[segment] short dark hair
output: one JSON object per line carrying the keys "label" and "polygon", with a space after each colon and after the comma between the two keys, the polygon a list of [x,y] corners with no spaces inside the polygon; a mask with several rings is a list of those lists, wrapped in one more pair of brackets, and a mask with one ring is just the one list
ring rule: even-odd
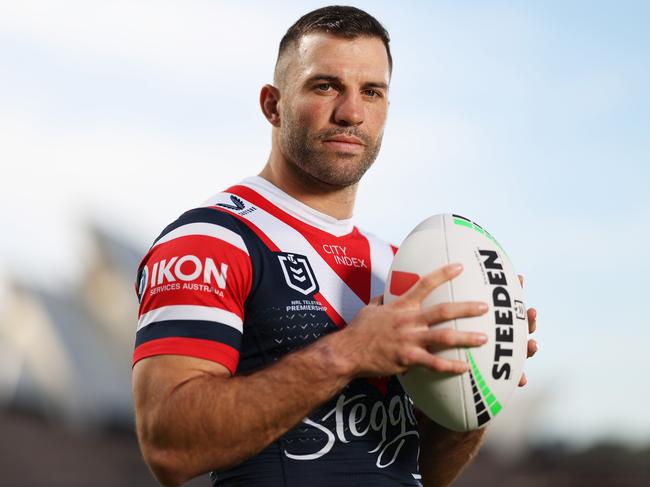
{"label": "short dark hair", "polygon": [[283,37],[279,45],[278,60],[287,48],[302,37],[308,34],[317,32],[330,34],[334,36],[351,39],[363,36],[380,38],[386,49],[390,71],[392,72],[392,58],[389,45],[390,39],[388,32],[379,21],[365,11],[349,6],[327,6],[310,12],[304,15],[291,26]]}

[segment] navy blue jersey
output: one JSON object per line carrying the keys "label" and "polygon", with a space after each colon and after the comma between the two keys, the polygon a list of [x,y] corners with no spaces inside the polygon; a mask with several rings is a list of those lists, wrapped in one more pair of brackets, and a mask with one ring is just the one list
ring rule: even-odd
{"label": "navy blue jersey", "polygon": [[[345,326],[371,298],[383,293],[386,278],[395,249],[383,241],[359,231],[349,220],[336,220],[304,205],[257,176],[212,197],[204,206],[187,212],[164,230],[142,262],[138,276],[140,310],[134,361],[159,354],[181,354],[216,361],[235,374],[248,373],[269,365],[281,357]],[[354,380],[342,391],[253,458],[226,471],[212,472],[210,477],[214,486],[329,486],[338,485],[371,486],[420,485],[418,470],[419,437],[412,403],[395,377]],[[261,404],[274,399],[260,398]]]}

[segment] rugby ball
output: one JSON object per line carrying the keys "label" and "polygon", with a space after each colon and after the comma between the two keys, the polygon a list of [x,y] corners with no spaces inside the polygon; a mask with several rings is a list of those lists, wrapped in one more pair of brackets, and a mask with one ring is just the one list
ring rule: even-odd
{"label": "rugby ball", "polygon": [[387,280],[384,302],[390,303],[406,292],[421,276],[450,263],[462,263],[464,268],[460,275],[436,289],[423,301],[422,306],[432,306],[443,302],[482,301],[489,305],[489,311],[482,316],[458,319],[431,326],[487,333],[488,343],[476,348],[456,348],[437,352],[441,357],[469,362],[470,371],[459,375],[438,373],[423,367],[414,367],[398,377],[417,408],[435,421],[453,431],[471,431],[485,426],[501,411],[517,387],[527,355],[528,325],[522,289],[516,273],[506,253],[496,239],[482,227],[467,218],[453,214],[439,214],[424,220],[405,238],[394,259]]}

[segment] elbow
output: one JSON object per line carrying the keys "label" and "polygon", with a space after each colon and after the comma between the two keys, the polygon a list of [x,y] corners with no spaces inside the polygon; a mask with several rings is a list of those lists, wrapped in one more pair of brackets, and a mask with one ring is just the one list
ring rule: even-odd
{"label": "elbow", "polygon": [[169,437],[169,433],[163,430],[160,423],[155,421],[153,413],[145,416],[136,416],[136,429],[142,456],[153,476],[163,485],[167,487],[175,487],[183,484],[196,475],[189,471],[191,461],[187,462],[182,450],[174,447],[174,443]]}
{"label": "elbow", "polygon": [[184,463],[177,452],[163,449],[141,443],[141,448],[144,459],[154,477],[163,485],[167,487],[176,487],[181,485],[191,479],[194,475],[187,471]]}
{"label": "elbow", "polygon": [[[223,451],[213,449],[209,458],[202,457],[190,448],[184,448],[181,443],[171,441],[159,431],[154,434],[152,430],[144,431],[144,428],[139,428],[138,435],[142,456],[149,469],[158,482],[167,487],[174,487],[179,486],[200,475],[212,470],[221,470],[234,464]],[[166,437],[166,441],[160,441],[160,437]]]}
{"label": "elbow", "polygon": [[154,477],[163,485],[167,487],[177,487],[200,475],[213,470],[224,470],[237,464],[237,461],[225,455],[215,454],[215,458],[211,459],[210,468],[205,468],[207,465],[197,465],[183,452],[176,450],[163,449],[145,445],[141,443],[141,450],[145,461]]}

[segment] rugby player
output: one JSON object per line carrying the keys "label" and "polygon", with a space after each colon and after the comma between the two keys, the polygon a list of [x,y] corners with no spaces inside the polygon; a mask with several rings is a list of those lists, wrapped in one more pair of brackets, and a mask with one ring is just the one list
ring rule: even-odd
{"label": "rugby player", "polygon": [[[416,365],[457,375],[469,369],[465,362],[442,359],[435,352],[452,347],[480,347],[486,340],[484,334],[442,330],[434,326],[450,319],[482,315],[488,309],[485,303],[469,302],[423,307],[419,304],[433,289],[463,272],[460,265],[449,265],[425,276],[390,306],[370,297],[382,295],[384,282],[395,248],[355,227],[351,220],[358,183],[379,152],[386,117],[392,65],[387,31],[371,15],[352,7],[326,7],[306,14],[289,29],[280,44],[273,84],[261,88],[260,107],[272,127],[272,151],[261,173],[225,190],[168,225],[146,255],[138,271],[139,320],[134,357],[133,382],[137,430],[143,456],[156,478],[165,485],[178,485],[207,471],[214,486],[436,486],[449,484],[477,452],[484,432],[454,433],[417,414],[395,376]],[[527,311],[532,332],[535,326],[535,310]],[[536,351],[536,342],[529,341],[529,356]]]}

